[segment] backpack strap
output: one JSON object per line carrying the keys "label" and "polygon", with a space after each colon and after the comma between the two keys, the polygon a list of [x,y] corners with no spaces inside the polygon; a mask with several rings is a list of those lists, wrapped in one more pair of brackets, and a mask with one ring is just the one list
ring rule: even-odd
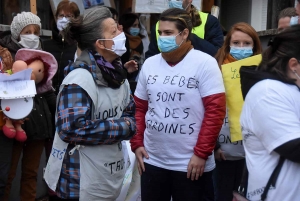
{"label": "backpack strap", "polygon": [[268,181],[263,193],[261,196],[261,200],[264,201],[266,199],[267,195],[268,192],[271,186],[274,187],[275,187],[276,183],[278,177],[285,160],[285,158],[281,156],[277,165],[271,175],[269,180]]}

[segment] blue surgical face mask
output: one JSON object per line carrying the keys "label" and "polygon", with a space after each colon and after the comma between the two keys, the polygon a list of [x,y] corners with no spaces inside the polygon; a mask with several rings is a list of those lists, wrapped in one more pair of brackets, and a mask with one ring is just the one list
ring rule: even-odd
{"label": "blue surgical face mask", "polygon": [[181,32],[180,33],[174,36],[159,36],[158,39],[158,46],[161,51],[161,52],[165,53],[163,52],[170,52],[178,48],[181,44],[179,45],[177,45],[176,40],[176,38]]}
{"label": "blue surgical face mask", "polygon": [[291,16],[290,22],[290,26],[297,25],[298,23],[299,16],[293,16],[292,18]]}
{"label": "blue surgical face mask", "polygon": [[232,46],[231,48],[230,46],[230,51],[231,57],[232,55],[235,59],[239,60],[247,58],[253,55],[253,47],[236,47]]}
{"label": "blue surgical face mask", "polygon": [[129,32],[132,36],[136,36],[140,33],[140,29],[138,28],[131,27],[129,30]]}
{"label": "blue surgical face mask", "polygon": [[170,0],[169,3],[169,8],[176,8],[183,9],[182,4],[183,2],[182,1]]}

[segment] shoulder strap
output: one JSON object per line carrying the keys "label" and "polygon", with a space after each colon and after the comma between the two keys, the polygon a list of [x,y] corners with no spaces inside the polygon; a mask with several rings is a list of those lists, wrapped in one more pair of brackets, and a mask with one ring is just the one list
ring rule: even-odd
{"label": "shoulder strap", "polygon": [[261,200],[264,201],[266,199],[267,195],[268,192],[271,186],[275,187],[276,183],[278,177],[285,160],[285,158],[281,156],[279,160],[278,164],[275,168],[270,177],[269,181],[268,181],[263,193],[261,196]]}
{"label": "shoulder strap", "polygon": [[243,171],[240,185],[238,188],[238,193],[244,196],[245,198],[246,196],[246,191],[245,191],[247,187],[248,179],[248,173],[249,175],[248,170],[246,164],[246,162],[245,162]]}
{"label": "shoulder strap", "polygon": [[[285,160],[285,158],[281,156],[277,165],[271,175],[264,190],[262,195],[261,196],[261,200],[263,201],[266,199],[267,195],[268,192],[271,186],[275,187],[276,183],[278,177]],[[246,194],[245,190],[247,186],[248,177],[249,173],[247,169],[246,162],[244,168],[240,185],[238,189],[238,193],[246,197],[245,193]]]}

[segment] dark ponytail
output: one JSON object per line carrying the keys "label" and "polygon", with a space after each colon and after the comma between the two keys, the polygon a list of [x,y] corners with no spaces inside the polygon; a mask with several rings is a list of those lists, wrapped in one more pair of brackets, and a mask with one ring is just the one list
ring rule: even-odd
{"label": "dark ponytail", "polygon": [[195,6],[191,5],[190,15],[192,20],[193,27],[196,27],[201,25],[202,24],[202,20],[201,20],[199,12]]}
{"label": "dark ponytail", "polygon": [[105,27],[102,25],[103,21],[107,19],[108,18],[112,18],[112,15],[108,8],[104,7],[95,7],[83,16],[73,19],[71,19],[67,27],[62,31],[62,35],[63,35],[66,41],[70,42],[74,41],[74,40],[78,42],[78,46],[82,51],[86,49],[90,49],[93,50],[95,49],[94,45],[97,40],[100,39],[104,39],[103,35],[103,31]]}
{"label": "dark ponytail", "polygon": [[262,61],[258,67],[258,71],[268,72],[277,76],[283,80],[290,83],[294,83],[296,81],[287,76],[287,71],[288,63],[291,58],[295,58],[300,61],[300,25],[296,25],[286,29],[280,33],[276,36],[268,49],[264,51]]}

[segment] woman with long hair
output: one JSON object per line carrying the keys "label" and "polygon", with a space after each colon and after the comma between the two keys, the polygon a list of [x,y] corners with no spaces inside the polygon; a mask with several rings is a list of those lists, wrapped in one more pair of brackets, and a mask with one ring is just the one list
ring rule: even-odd
{"label": "woman with long hair", "polygon": [[[219,135],[217,145],[215,149],[216,167],[216,174],[217,200],[224,201],[232,201],[232,191],[237,189],[240,183],[243,169],[245,162],[245,156],[242,141],[234,142],[230,142],[230,126],[228,120],[228,112],[226,115],[223,125]],[[261,44],[258,36],[256,32],[253,27],[246,23],[241,22],[241,23],[234,24],[228,33],[223,45],[215,56],[218,62],[219,66],[233,62],[253,56],[261,53],[262,51]]]}

